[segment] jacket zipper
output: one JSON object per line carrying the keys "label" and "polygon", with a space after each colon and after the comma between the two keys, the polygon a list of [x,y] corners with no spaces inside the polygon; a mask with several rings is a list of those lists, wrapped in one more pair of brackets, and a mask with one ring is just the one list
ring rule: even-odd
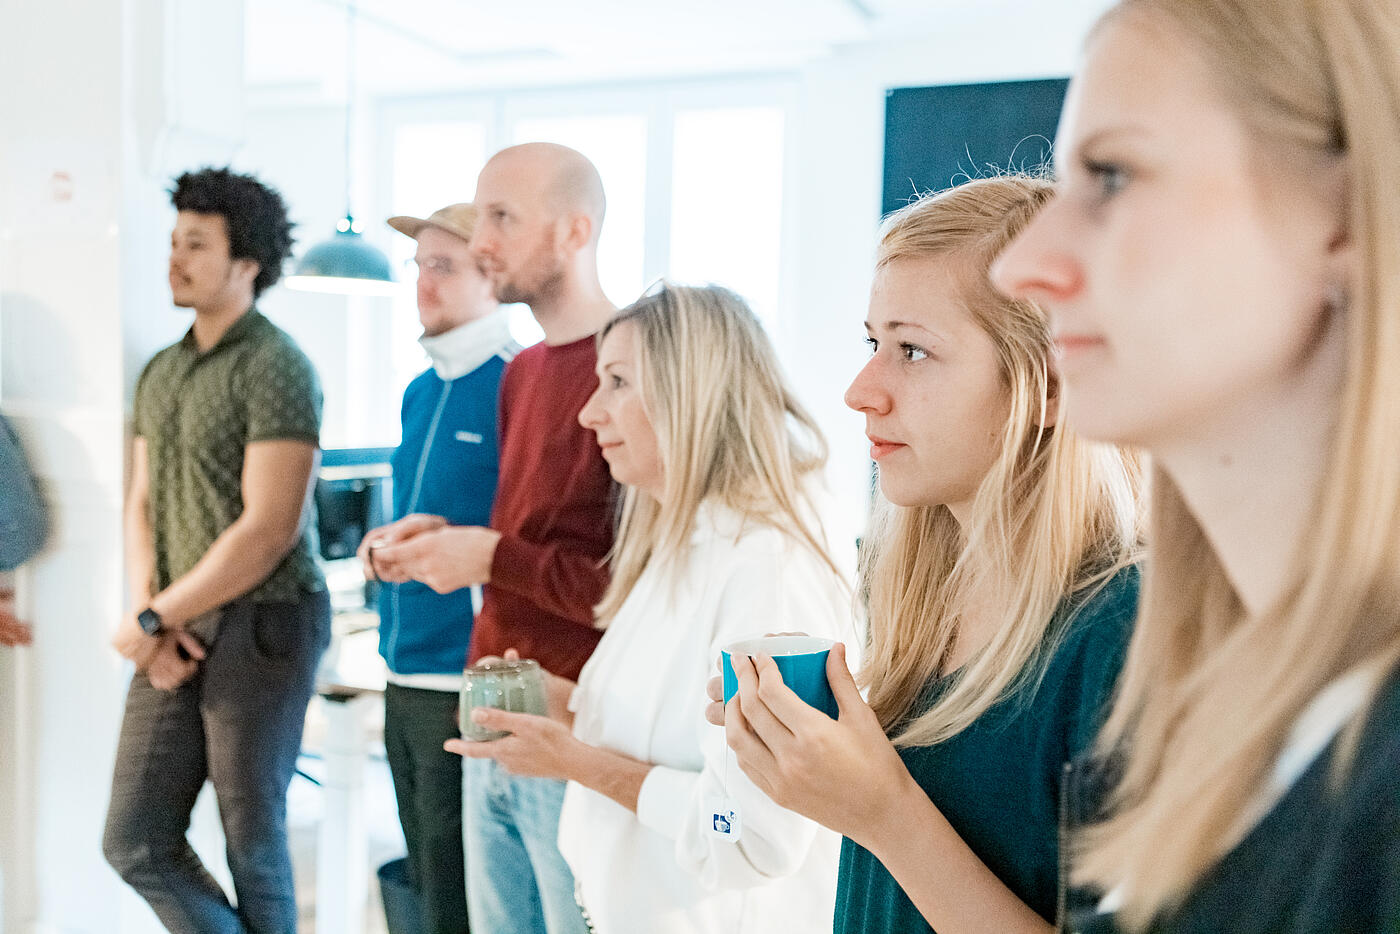
{"label": "jacket zipper", "polygon": [[[406,507],[405,515],[415,512],[421,495],[422,482],[444,409],[452,388],[452,382],[446,380],[427,432],[416,471],[414,481]],[[397,671],[396,649],[400,626],[399,585],[390,585],[392,589],[390,595],[394,618],[388,645],[387,664],[391,671]]]}

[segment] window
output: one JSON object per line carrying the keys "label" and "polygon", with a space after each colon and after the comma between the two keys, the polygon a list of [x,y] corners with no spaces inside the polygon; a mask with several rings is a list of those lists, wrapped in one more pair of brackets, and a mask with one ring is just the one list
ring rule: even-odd
{"label": "window", "polygon": [[771,331],[777,317],[781,257],[784,118],[778,107],[744,107],[682,111],[675,116],[671,222],[670,277],[686,283],[718,283],[744,296]]}
{"label": "window", "polygon": [[[600,171],[607,196],[607,211],[599,246],[599,279],[608,297],[621,306],[633,301],[653,278],[664,275],[681,282],[722,284],[746,298],[771,332],[779,320],[782,282],[787,92],[782,81],[745,79],[590,89],[533,90],[384,101],[375,112],[382,214],[424,215],[448,203],[473,197],[477,174],[489,154],[505,146],[528,141],[557,142],[588,155]],[[402,265],[405,288],[387,329],[365,344],[389,347],[395,395],[426,365],[417,337],[412,240],[394,235],[391,259]],[[510,308],[512,334],[524,346],[544,336],[525,305]]]}
{"label": "window", "polygon": [[448,204],[471,200],[478,175],[487,155],[485,127],[478,122],[440,122],[423,124],[408,124],[397,127],[394,133],[393,161],[394,165],[392,202],[401,212],[421,216]]}
{"label": "window", "polygon": [[[394,129],[391,215],[425,216],[447,205],[472,199],[476,178],[487,157],[486,128],[480,121],[408,123]],[[390,259],[404,288],[393,300],[393,310],[386,337],[393,385],[399,393],[426,365],[426,356],[417,341],[416,268],[412,261],[417,246],[411,238],[393,233]],[[394,409],[396,428],[398,408]]]}
{"label": "window", "polygon": [[647,120],[641,115],[624,114],[551,118],[527,118],[516,121],[511,134],[512,143],[538,141],[558,143],[576,149],[593,162],[602,178],[607,201],[606,215],[599,244],[599,274],[604,291],[619,306],[626,305],[638,297],[644,287],[645,209],[647,154]]}

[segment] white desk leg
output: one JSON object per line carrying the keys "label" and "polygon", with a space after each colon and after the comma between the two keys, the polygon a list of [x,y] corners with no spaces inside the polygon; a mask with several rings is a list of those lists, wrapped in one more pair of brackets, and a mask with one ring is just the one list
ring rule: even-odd
{"label": "white desk leg", "polygon": [[364,779],[368,756],[364,717],[366,705],[374,702],[380,695],[343,696],[322,694],[321,698],[326,718],[325,753],[324,805],[319,832],[317,866],[316,923],[317,934],[363,934],[368,893],[368,846],[364,799]]}

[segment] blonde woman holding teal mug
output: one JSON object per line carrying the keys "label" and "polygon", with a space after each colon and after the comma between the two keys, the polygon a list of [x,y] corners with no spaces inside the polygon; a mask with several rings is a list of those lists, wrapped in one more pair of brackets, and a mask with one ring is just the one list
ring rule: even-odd
{"label": "blonde woman holding teal mug", "polygon": [[1120,449],[1083,441],[1066,423],[1047,319],[1039,306],[998,296],[986,276],[993,256],[1051,200],[1051,185],[1036,178],[1010,176],[975,181],[909,205],[885,221],[865,329],[872,357],[847,390],[846,403],[864,416],[882,497],[865,544],[861,588],[869,603],[870,647],[857,681],[847,670],[841,647],[833,648],[827,672],[841,715],[834,721],[796,701],[770,659],[734,659],[739,697],[717,711],[745,773],[778,801],[844,834],[834,929],[838,932],[1043,934],[1063,913],[1061,826],[1081,764],[1105,715],[1137,607],[1137,461]]}

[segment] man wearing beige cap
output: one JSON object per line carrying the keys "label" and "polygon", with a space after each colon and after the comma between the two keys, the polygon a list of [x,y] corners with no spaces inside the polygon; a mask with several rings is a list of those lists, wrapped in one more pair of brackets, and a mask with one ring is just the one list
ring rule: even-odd
{"label": "man wearing beige cap", "polygon": [[[367,577],[377,578],[373,549],[396,538],[395,527],[404,516],[429,514],[450,525],[485,525],[489,520],[497,483],[497,393],[505,367],[519,349],[510,336],[504,312],[467,248],[478,216],[475,206],[465,203],[446,206],[425,218],[398,216],[388,219],[389,226],[417,240],[417,301],[423,333],[420,339],[432,365],[409,384],[402,405],[402,441],[392,459],[395,523],[369,532],[359,550]],[[389,669],[385,698],[385,743],[408,852],[408,880],[417,891],[425,930],[437,934],[468,932],[461,818],[462,763],[458,757],[443,750],[443,741],[457,735],[456,706],[474,619],[471,588],[440,594],[418,581],[385,584],[380,591],[380,649]]]}

